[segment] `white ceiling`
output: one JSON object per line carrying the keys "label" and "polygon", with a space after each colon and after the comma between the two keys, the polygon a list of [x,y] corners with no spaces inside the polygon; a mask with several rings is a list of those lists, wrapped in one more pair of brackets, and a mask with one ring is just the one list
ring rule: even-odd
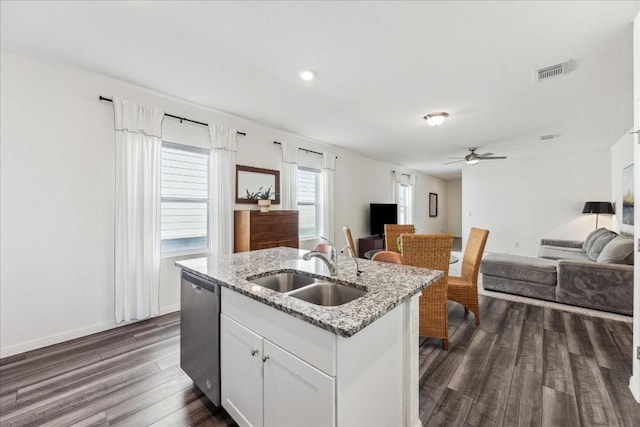
{"label": "white ceiling", "polygon": [[[36,58],[75,65],[356,152],[371,158],[410,167],[447,180],[460,175],[461,164],[443,166],[448,157],[462,157],[471,146],[512,158],[610,147],[632,127],[632,21],[640,9],[639,1],[431,2],[128,2],[122,1],[100,2],[1,2],[0,40],[2,48]],[[572,68],[568,75],[537,83],[532,78],[535,69],[571,60]],[[450,117],[441,127],[429,127],[421,117],[432,111],[449,111]],[[298,69],[313,68],[318,77],[308,84],[297,77]],[[552,142],[540,142],[540,135],[559,134]]]}

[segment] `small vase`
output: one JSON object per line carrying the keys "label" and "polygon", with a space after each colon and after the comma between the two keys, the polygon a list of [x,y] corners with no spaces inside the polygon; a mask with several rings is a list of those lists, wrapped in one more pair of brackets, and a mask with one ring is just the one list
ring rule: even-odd
{"label": "small vase", "polygon": [[258,205],[260,208],[260,212],[269,212],[271,201],[270,199],[262,199],[258,200]]}

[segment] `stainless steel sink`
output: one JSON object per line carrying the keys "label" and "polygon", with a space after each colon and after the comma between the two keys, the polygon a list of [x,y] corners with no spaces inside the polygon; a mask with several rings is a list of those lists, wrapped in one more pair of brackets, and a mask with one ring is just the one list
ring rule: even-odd
{"label": "stainless steel sink", "polygon": [[352,301],[366,294],[366,291],[337,283],[317,281],[315,284],[309,285],[303,288],[289,293],[290,296],[297,298],[310,303],[322,306],[338,306]]}
{"label": "stainless steel sink", "polygon": [[247,280],[255,284],[296,298],[310,303],[322,306],[338,306],[352,301],[366,294],[366,291],[353,287],[331,281],[324,277],[312,277],[296,271],[289,271],[271,274],[260,277],[247,277]]}
{"label": "stainless steel sink", "polygon": [[294,272],[284,272],[257,278],[246,278],[251,282],[264,287],[280,292],[285,293],[316,283],[317,279]]}

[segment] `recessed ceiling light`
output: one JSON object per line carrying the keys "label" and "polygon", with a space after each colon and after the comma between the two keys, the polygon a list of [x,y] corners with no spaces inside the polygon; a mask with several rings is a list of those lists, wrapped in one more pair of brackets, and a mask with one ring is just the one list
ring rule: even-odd
{"label": "recessed ceiling light", "polygon": [[442,124],[449,115],[448,113],[444,112],[433,112],[435,113],[430,113],[423,117],[427,122],[430,126],[438,126]]}
{"label": "recessed ceiling light", "polygon": [[305,81],[310,81],[314,79],[315,75],[313,71],[309,70],[304,70],[299,73],[300,78]]}

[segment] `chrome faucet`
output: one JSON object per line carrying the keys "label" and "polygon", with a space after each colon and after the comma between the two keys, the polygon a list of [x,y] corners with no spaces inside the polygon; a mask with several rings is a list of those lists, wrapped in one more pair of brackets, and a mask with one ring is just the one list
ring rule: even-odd
{"label": "chrome faucet", "polygon": [[315,251],[311,251],[304,254],[302,258],[306,261],[310,260],[312,257],[316,257],[322,260],[327,266],[330,272],[330,276],[336,276],[338,272],[338,261],[337,252],[334,244],[324,237],[320,237],[329,244],[331,248],[329,254],[329,258],[328,260],[326,254],[319,252]]}

